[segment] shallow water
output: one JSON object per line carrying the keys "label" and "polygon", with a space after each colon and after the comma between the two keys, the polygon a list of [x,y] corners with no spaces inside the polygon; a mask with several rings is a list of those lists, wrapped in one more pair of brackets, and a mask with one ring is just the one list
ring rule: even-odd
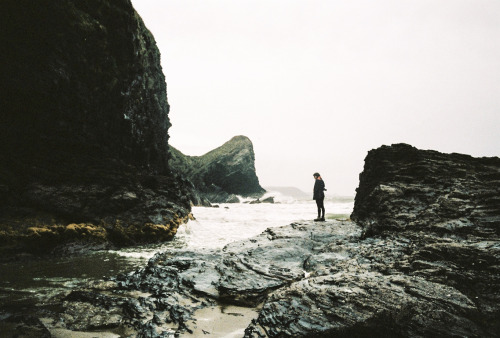
{"label": "shallow water", "polygon": [[[149,259],[157,252],[163,250],[170,250],[178,248],[200,249],[207,248],[211,249],[222,248],[229,243],[258,235],[270,227],[283,226],[295,222],[314,219],[316,215],[316,206],[314,201],[292,201],[272,204],[263,203],[257,204],[240,203],[236,204],[220,204],[218,208],[194,207],[192,211],[196,219],[180,227],[175,239],[171,242],[160,245],[146,247],[125,249],[114,252],[119,255],[135,259]],[[354,205],[352,201],[343,202],[325,201],[326,217],[348,218]]]}
{"label": "shallow water", "polygon": [[[193,207],[193,213],[196,219],[180,227],[176,236],[171,242],[127,248],[120,250],[99,251],[82,255],[63,257],[47,257],[0,264],[0,318],[7,312],[31,312],[35,306],[42,306],[54,296],[68,292],[93,280],[100,280],[125,272],[132,271],[146,263],[156,252],[166,250],[174,252],[178,249],[221,249],[228,243],[258,235],[269,227],[281,226],[303,220],[310,220],[316,217],[316,207],[314,201],[298,201],[284,198],[273,204],[250,204],[246,203],[232,204],[222,204],[217,208]],[[328,218],[346,218],[352,211],[354,201],[344,201],[326,200],[325,205]]]}

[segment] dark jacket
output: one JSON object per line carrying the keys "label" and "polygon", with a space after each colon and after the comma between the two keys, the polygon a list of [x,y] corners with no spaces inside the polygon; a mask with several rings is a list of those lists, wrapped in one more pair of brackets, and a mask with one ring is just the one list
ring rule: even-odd
{"label": "dark jacket", "polygon": [[314,191],[313,200],[324,199],[324,196],[325,184],[323,180],[317,180],[319,179],[315,180]]}

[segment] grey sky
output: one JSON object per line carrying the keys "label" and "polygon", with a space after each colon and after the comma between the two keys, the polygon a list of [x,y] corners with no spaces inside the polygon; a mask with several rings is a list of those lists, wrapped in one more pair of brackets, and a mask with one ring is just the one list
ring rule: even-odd
{"label": "grey sky", "polygon": [[249,1],[241,0],[132,0],[134,6],[154,35],[161,52],[171,112],[170,143],[187,155],[201,155],[221,145],[235,135],[247,135],[254,143],[257,173],[262,186],[295,186],[309,193],[313,185],[312,172],[320,171],[330,194],[354,195],[367,151],[382,145],[404,142],[422,149],[464,153],[476,156],[500,156],[500,1],[471,0],[357,1],[282,0]]}

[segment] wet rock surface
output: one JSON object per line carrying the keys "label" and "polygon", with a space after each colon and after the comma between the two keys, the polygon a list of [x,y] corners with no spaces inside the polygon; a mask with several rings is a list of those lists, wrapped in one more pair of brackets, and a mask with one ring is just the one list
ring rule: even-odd
{"label": "wet rock surface", "polygon": [[456,154],[445,154],[430,150],[419,150],[407,144],[397,144],[392,146],[386,146],[370,151],[366,157],[364,170],[360,175],[360,182],[355,199],[355,205],[351,218],[363,226],[367,234],[381,234],[408,230],[413,232],[428,231],[433,233],[452,234],[482,238],[498,238],[500,231],[500,158],[474,158],[468,155]]}
{"label": "wet rock surface", "polygon": [[160,55],[155,40],[128,0],[91,2],[85,1],[19,1],[5,0],[0,5],[1,44],[6,52],[0,66],[3,99],[0,117],[0,253],[24,251],[47,252],[64,243],[80,242],[81,246],[126,245],[168,239],[174,235],[179,224],[186,220],[190,212],[189,198],[191,191],[189,184],[171,173],[168,164],[170,158],[168,146],[169,110],[165,80],[160,63]]}
{"label": "wet rock surface", "polygon": [[[244,241],[232,243],[220,250],[163,252],[154,256],[145,267],[131,273],[69,293],[62,301],[62,310],[45,316],[53,319],[45,324],[50,331],[59,328],[83,331],[99,329],[115,332],[127,332],[131,335],[159,337],[172,335],[193,336],[204,323],[199,316],[200,311],[227,304],[254,309],[255,316],[247,316],[242,325],[245,331],[241,336],[251,337],[358,336],[470,336],[495,337],[497,332],[498,304],[497,292],[499,284],[497,265],[500,249],[497,241],[480,242],[464,240],[459,245],[456,238],[435,238],[431,241],[411,237],[397,236],[362,238],[362,228],[350,221],[335,221],[295,223],[284,227],[268,229],[260,235]],[[470,255],[478,258],[482,265],[471,265],[465,262]],[[218,320],[231,322],[231,318],[226,317]],[[437,259],[430,252],[442,255]]]}
{"label": "wet rock surface", "polygon": [[0,331],[3,337],[31,337],[50,338],[51,336],[50,332],[38,318],[28,315],[7,315],[0,319]]}
{"label": "wet rock surface", "polygon": [[[274,291],[286,289],[297,282],[311,278],[317,269],[317,262],[337,259],[339,254],[330,243],[339,241],[356,242],[361,232],[360,228],[351,222],[330,221],[319,224],[312,223],[295,223],[285,227],[268,229],[260,235],[247,240],[228,244],[223,249],[198,251],[180,250],[162,252],[155,255],[145,267],[126,275],[121,275],[108,281],[90,283],[87,287],[72,291],[54,300],[60,307],[58,312],[42,311],[48,320],[44,322],[49,330],[65,329],[85,332],[105,329],[110,332],[127,332],[131,335],[159,337],[164,336],[196,334],[204,324],[198,312],[219,306],[235,308],[219,320],[231,322],[231,316],[241,317],[242,324],[239,328],[243,337],[245,328],[255,319],[260,308]],[[250,315],[242,309],[251,308]]]}
{"label": "wet rock surface", "polygon": [[[479,159],[473,175],[482,181],[473,184],[475,195],[464,195],[462,199],[479,206],[465,222],[463,213],[456,219],[446,213],[440,213],[442,203],[449,211],[447,190],[434,189],[432,185],[445,179],[432,180],[427,170],[425,176],[397,176],[380,184],[377,180],[384,177],[384,172],[396,172],[405,166],[398,159],[419,150],[403,145],[381,148],[367,157],[352,218],[356,220],[328,220],[324,222],[298,222],[283,227],[271,228],[250,239],[229,244],[220,250],[176,250],[158,253],[143,268],[107,281],[94,283],[52,301],[52,308],[41,307],[45,327],[51,332],[58,329],[89,331],[99,329],[131,336],[155,337],[217,335],[204,327],[202,311],[228,305],[252,309],[255,315],[241,315],[245,320],[239,322],[242,337],[364,337],[368,336],[391,337],[497,337],[500,330],[500,242],[495,228],[499,217],[494,204],[498,195],[496,159]],[[442,165],[436,172],[447,171],[451,176],[455,155],[432,157],[431,166]],[[430,206],[410,195],[405,195],[405,187],[430,194],[435,198]],[[436,211],[436,216],[410,224],[418,210]],[[376,175],[367,175],[381,160],[385,167]],[[460,186],[444,186],[453,191],[468,185],[460,179]],[[397,223],[390,219],[386,209],[394,211]],[[448,227],[436,226],[444,222],[455,225]],[[396,185],[402,195],[393,195]],[[477,192],[479,186],[483,186],[487,193]],[[227,315],[219,321],[232,322]],[[53,310],[54,303],[59,305],[58,311]],[[387,151],[393,153],[386,160]],[[474,203],[474,196],[481,198]],[[453,206],[460,210],[460,203]]]}

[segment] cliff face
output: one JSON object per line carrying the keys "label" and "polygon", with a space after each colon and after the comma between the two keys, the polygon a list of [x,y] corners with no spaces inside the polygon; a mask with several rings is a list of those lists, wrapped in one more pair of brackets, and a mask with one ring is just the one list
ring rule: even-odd
{"label": "cliff face", "polygon": [[[2,202],[2,234],[15,244],[36,231],[38,237],[60,238],[64,232],[69,237],[80,236],[67,229],[69,223],[85,223],[97,241],[108,240],[124,244],[172,237],[179,222],[187,217],[190,206],[184,195],[188,195],[185,185],[169,173],[168,131],[169,124],[165,81],[160,64],[160,55],[154,39],[128,0],[70,1],[25,1],[5,0],[0,5],[0,42],[4,51],[0,72],[3,98],[0,116],[0,198]],[[148,234],[144,233],[143,224],[151,224]],[[46,226],[58,226],[48,231]],[[97,224],[105,225],[103,232]]]}
{"label": "cliff face", "polygon": [[[110,1],[8,1],[2,1],[2,43],[8,59],[2,62],[2,83],[5,96],[8,100],[2,106],[2,134],[8,143],[4,146],[13,153],[23,152],[23,161],[42,162],[62,162],[78,153],[93,157],[113,158],[158,173],[166,173],[168,156],[167,144],[169,123],[165,81],[160,64],[160,55],[153,38],[128,0]],[[89,158],[78,156],[76,160],[84,163],[93,162]]]}
{"label": "cliff face", "polygon": [[172,159],[170,163],[173,169],[177,171],[181,176],[190,180],[198,193],[198,199],[194,204],[200,204],[202,199],[207,199],[211,202],[218,203],[238,200],[234,195],[250,196],[263,194],[266,191],[260,186],[255,168],[255,156],[252,143],[246,136],[236,136],[220,147],[211,151],[203,156],[187,156],[171,146]]}

